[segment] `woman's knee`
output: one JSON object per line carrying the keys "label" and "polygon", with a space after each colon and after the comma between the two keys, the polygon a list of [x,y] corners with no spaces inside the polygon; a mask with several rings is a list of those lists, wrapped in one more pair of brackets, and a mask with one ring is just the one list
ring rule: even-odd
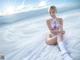
{"label": "woman's knee", "polygon": [[50,38],[47,39],[47,44],[50,45],[56,45],[57,43],[57,38],[52,39]]}

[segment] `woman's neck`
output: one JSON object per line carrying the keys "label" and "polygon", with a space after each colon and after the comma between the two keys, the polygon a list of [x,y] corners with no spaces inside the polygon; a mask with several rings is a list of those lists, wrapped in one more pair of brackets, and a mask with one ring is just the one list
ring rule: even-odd
{"label": "woman's neck", "polygon": [[57,17],[55,16],[51,18],[53,19],[51,20],[54,20],[55,21]]}
{"label": "woman's neck", "polygon": [[52,16],[53,19],[56,19],[56,16]]}

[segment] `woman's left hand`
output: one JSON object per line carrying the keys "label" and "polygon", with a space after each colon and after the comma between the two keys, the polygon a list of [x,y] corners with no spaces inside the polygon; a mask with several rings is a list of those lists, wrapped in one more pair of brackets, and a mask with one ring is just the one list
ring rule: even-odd
{"label": "woman's left hand", "polygon": [[65,34],[65,31],[58,31],[58,33]]}

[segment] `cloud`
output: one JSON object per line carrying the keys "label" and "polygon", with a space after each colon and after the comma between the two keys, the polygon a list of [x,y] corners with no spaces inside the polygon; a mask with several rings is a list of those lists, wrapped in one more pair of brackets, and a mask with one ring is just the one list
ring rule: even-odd
{"label": "cloud", "polygon": [[47,6],[47,1],[41,1],[38,5],[38,7],[42,7]]}

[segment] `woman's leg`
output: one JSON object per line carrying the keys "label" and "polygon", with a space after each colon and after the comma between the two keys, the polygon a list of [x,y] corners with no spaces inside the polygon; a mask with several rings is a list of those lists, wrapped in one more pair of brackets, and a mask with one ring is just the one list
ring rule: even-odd
{"label": "woman's leg", "polygon": [[52,45],[56,45],[57,43],[57,38],[54,34],[54,36],[51,34],[49,34],[47,38],[47,42],[46,40],[47,44]]}
{"label": "woman's leg", "polygon": [[67,52],[64,45],[63,40],[63,35],[62,34],[58,34],[57,37],[57,42],[61,52],[66,53]]}
{"label": "woman's leg", "polygon": [[59,33],[57,36],[57,42],[61,52],[64,59],[65,60],[72,60],[72,58],[68,53],[64,45],[63,40],[63,34]]}

